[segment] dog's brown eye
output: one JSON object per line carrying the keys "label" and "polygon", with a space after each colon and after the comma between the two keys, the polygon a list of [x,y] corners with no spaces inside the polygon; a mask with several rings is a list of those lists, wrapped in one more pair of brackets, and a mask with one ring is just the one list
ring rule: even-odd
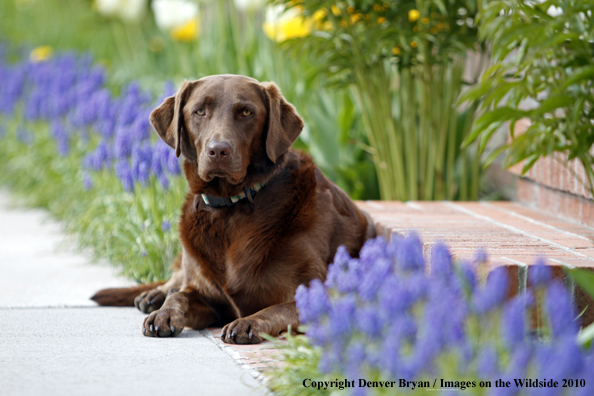
{"label": "dog's brown eye", "polygon": [[248,117],[248,116],[252,115],[252,112],[250,110],[244,109],[246,110],[243,110],[242,114],[244,117]]}
{"label": "dog's brown eye", "polygon": [[198,109],[197,111],[196,109],[196,114],[200,116],[204,116],[205,114],[205,110],[203,109]]}

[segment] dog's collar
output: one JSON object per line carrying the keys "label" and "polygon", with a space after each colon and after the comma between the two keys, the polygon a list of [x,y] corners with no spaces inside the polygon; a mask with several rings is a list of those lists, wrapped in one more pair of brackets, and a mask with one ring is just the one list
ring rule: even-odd
{"label": "dog's collar", "polygon": [[222,197],[214,196],[206,194],[200,194],[204,203],[207,205],[215,208],[227,206],[231,206],[242,200],[246,198],[253,203],[253,198],[257,193],[266,183],[265,182],[261,183],[258,183],[249,187],[244,188],[244,190],[238,195],[231,197]]}

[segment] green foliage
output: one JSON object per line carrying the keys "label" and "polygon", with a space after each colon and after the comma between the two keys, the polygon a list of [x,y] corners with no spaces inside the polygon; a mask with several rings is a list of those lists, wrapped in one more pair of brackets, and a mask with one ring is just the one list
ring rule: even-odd
{"label": "green foliage", "polygon": [[314,388],[304,388],[303,383],[304,379],[308,378],[313,381],[334,380],[336,378],[327,378],[318,371],[318,365],[321,353],[321,349],[312,346],[304,335],[298,335],[296,336],[286,333],[287,343],[280,342],[275,339],[271,339],[275,344],[278,351],[282,356],[283,365],[272,370],[266,374],[269,376],[270,381],[267,385],[275,394],[282,395],[302,396],[321,395],[327,395],[331,392],[327,390]]}
{"label": "green foliage", "polygon": [[281,88],[285,97],[294,104],[306,122],[307,131],[296,146],[310,151],[325,173],[355,199],[376,199],[379,195],[375,173],[370,157],[359,142],[365,143],[360,134],[359,112],[351,103],[346,90],[331,90],[324,88],[319,77],[319,67],[307,59],[291,57],[262,32],[262,10],[242,12],[235,9],[233,1],[229,0],[201,4],[201,32],[196,40],[189,42],[175,41],[167,34],[158,30],[150,13],[138,22],[124,22],[116,18],[106,18],[93,11],[91,1],[67,0],[36,0],[17,2],[0,2],[0,36],[11,42],[33,46],[49,45],[56,49],[91,51],[96,60],[105,65],[109,71],[110,86],[116,93],[125,82],[138,79],[144,87],[157,93],[165,80],[181,81],[203,77],[207,75],[227,73],[249,75],[261,81],[275,81]]}
{"label": "green foliage", "polygon": [[[512,140],[501,148],[507,152],[506,165],[510,166],[524,161],[524,173],[540,158],[558,153],[566,154],[569,160],[577,159],[583,164],[590,189],[594,186],[593,160],[591,149],[594,139],[593,111],[594,83],[594,0],[550,0],[542,2],[523,0],[491,1],[479,14],[480,37],[491,42],[494,63],[484,74],[480,83],[465,93],[462,100],[475,100],[486,95],[483,105],[485,111],[476,121],[466,143],[479,139],[481,151],[497,128],[509,121]],[[513,136],[514,123],[523,118],[529,119],[531,124],[525,133]],[[560,12],[557,16],[549,16],[548,10]]]}
{"label": "green foliage", "polygon": [[[383,199],[477,199],[480,176],[479,158],[471,148],[461,149],[461,143],[467,135],[474,116],[477,104],[464,108],[455,106],[463,86],[464,62],[469,51],[477,50],[477,30],[472,21],[481,1],[402,1],[398,2],[360,1],[340,2],[319,0],[299,3],[295,6],[303,9],[303,15],[309,16],[316,31],[309,35],[288,41],[286,45],[302,55],[310,54],[328,79],[329,86],[350,86],[361,115],[364,133],[369,142],[368,150],[372,155]],[[291,1],[277,1],[290,7],[296,4]]]}
{"label": "green foliage", "polygon": [[[572,268],[572,269],[564,267],[565,273],[583,290],[594,300],[594,273],[586,269]],[[592,342],[594,339],[594,322],[582,330],[578,336],[578,341],[582,346],[591,347]]]}

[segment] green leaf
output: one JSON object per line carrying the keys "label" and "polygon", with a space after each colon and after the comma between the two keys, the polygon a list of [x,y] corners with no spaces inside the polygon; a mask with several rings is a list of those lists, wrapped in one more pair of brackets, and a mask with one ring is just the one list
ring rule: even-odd
{"label": "green leaf", "polygon": [[594,338],[594,323],[592,323],[585,328],[580,331],[577,336],[577,342],[580,346],[584,347],[588,347],[591,345],[592,341]]}
{"label": "green leaf", "polygon": [[548,98],[542,102],[539,107],[529,112],[529,113],[532,118],[534,115],[540,115],[551,112],[556,109],[568,106],[575,102],[575,98],[562,94],[560,95],[556,95]]}
{"label": "green leaf", "polygon": [[589,294],[590,297],[594,298],[594,272],[588,270],[576,268],[565,268],[564,266],[564,270],[568,276],[570,276],[579,287],[584,291]]}
{"label": "green leaf", "polygon": [[592,79],[594,76],[594,66],[586,66],[575,70],[574,74],[573,74],[567,79],[565,81],[560,88],[561,92],[565,90],[570,86],[579,82],[586,79]]}
{"label": "green leaf", "polygon": [[485,160],[483,166],[485,170],[494,162],[501,153],[507,149],[509,149],[508,148],[507,144],[503,146],[499,147],[489,154]]}
{"label": "green leaf", "polygon": [[540,157],[540,154],[533,154],[525,159],[525,164],[522,170],[522,176],[524,176],[528,171]]}

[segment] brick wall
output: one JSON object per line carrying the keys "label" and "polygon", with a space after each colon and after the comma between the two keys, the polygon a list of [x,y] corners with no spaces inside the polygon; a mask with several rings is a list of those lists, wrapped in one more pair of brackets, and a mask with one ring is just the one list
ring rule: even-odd
{"label": "brick wall", "polygon": [[[531,169],[521,177],[522,163],[510,168],[510,172],[520,177],[517,184],[517,200],[531,207],[587,226],[594,227],[594,201],[590,192],[581,181],[585,181],[585,172],[581,163],[576,160],[569,161],[566,155],[555,155],[553,158],[549,157],[541,159],[535,163]],[[520,134],[530,125],[527,121],[516,122],[515,133]]]}

